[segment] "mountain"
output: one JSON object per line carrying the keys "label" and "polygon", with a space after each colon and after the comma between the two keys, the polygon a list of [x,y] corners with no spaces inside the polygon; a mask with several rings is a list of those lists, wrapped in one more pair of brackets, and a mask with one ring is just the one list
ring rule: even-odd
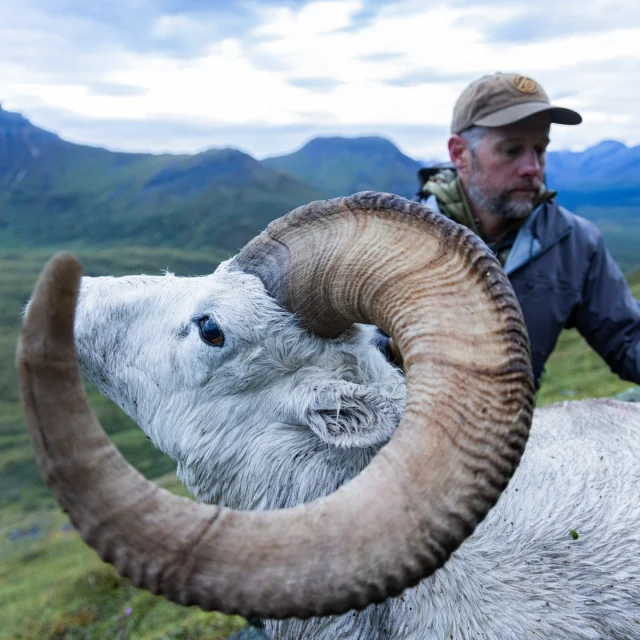
{"label": "mountain", "polygon": [[[424,164],[403,154],[391,141],[380,137],[342,138],[315,138],[293,153],[260,161],[235,149],[214,149],[193,155],[119,153],[68,142],[34,125],[21,115],[0,109],[0,246],[68,244],[161,246],[191,249],[218,248],[231,255],[272,220],[309,201],[372,189],[413,197],[418,187],[417,172]],[[548,154],[547,183],[559,192],[559,201],[568,208],[595,221],[620,248],[619,259],[627,264],[639,264],[638,252],[640,208],[640,146],[628,147],[617,141],[605,141],[582,152],[553,151]]]}
{"label": "mountain", "polygon": [[578,185],[583,187],[588,186],[593,190],[605,185],[628,185],[640,182],[640,146],[628,147],[620,141],[604,141],[581,152],[561,151],[552,152],[548,154],[547,168],[549,175],[556,179],[566,187]]}
{"label": "mountain", "polygon": [[0,243],[38,245],[80,241],[86,244],[134,244],[188,248],[219,247],[233,253],[275,218],[304,203],[324,197],[319,190],[289,175],[264,165],[245,153],[232,149],[216,149],[193,155],[161,155],[122,153],[70,143],[32,124],[21,115],[5,111],[0,109]]}
{"label": "mountain", "polygon": [[627,217],[640,218],[640,146],[628,147],[619,141],[604,141],[581,152],[559,151],[549,153],[547,161],[547,182],[551,188],[558,190],[562,202],[565,206],[593,219],[611,218],[611,209],[618,209],[617,218],[624,213]]}
{"label": "mountain", "polygon": [[263,164],[283,171],[318,188],[330,197],[341,196],[364,190],[373,190],[390,192],[411,198],[417,190],[416,173],[422,165],[404,154],[389,140],[379,137],[361,137],[357,138],[329,137],[313,139],[296,152],[286,155],[263,160]]}
{"label": "mountain", "polygon": [[[380,137],[332,138],[315,138],[293,153],[263,160],[263,164],[276,168],[316,187],[329,196],[343,195],[366,189],[392,192],[412,198],[418,187],[416,174],[421,166],[438,164],[434,161],[420,162],[405,155],[390,141]],[[628,216],[640,216],[640,146],[629,147],[618,141],[604,141],[582,152],[560,151],[549,151],[547,163],[547,181],[550,187],[559,191],[564,205],[571,209],[586,211],[588,216],[601,215],[601,209],[624,208]]]}

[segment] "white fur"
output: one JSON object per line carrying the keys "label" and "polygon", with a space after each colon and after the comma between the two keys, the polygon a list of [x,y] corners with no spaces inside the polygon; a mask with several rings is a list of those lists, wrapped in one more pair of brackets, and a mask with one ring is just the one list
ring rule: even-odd
{"label": "white fur", "polygon": [[[269,509],[299,504],[329,493],[362,470],[398,424],[404,407],[405,378],[370,345],[371,327],[357,326],[336,340],[321,339],[308,333],[267,295],[258,279],[233,270],[225,262],[212,276],[188,279],[171,277],[84,278],[76,322],[76,340],[83,370],[92,381],[138,423],[156,446],[176,461],[179,475],[198,500],[244,509]],[[444,567],[399,598],[340,616],[308,620],[265,621],[267,636],[287,640],[430,640],[554,638],[582,640],[607,638],[628,639],[640,636],[640,406],[612,401],[589,401],[562,404],[536,411],[529,443],[515,476],[493,510]],[[195,320],[206,315],[213,317],[226,336],[222,348],[202,341]],[[580,534],[576,541],[569,535],[572,529]]]}

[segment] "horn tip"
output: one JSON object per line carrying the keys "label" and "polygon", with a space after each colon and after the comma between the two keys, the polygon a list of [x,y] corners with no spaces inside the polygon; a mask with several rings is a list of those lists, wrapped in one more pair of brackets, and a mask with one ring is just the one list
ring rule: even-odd
{"label": "horn tip", "polygon": [[[47,263],[40,274],[31,299],[25,308],[23,324],[18,344],[16,359],[19,367],[25,362],[41,355],[42,350],[55,344],[60,337],[65,345],[73,341],[73,319],[82,271],[80,261],[71,252],[57,252]],[[54,340],[45,339],[45,336]]]}

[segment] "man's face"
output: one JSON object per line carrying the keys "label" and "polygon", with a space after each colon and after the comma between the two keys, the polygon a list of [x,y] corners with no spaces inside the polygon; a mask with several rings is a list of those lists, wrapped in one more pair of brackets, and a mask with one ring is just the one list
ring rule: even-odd
{"label": "man's face", "polygon": [[548,114],[542,113],[505,127],[492,129],[480,140],[474,152],[469,148],[470,161],[461,176],[470,197],[478,208],[498,216],[506,220],[515,220],[526,218],[532,211],[536,200],[544,187],[544,173],[546,161],[546,149],[549,143],[550,122]]}

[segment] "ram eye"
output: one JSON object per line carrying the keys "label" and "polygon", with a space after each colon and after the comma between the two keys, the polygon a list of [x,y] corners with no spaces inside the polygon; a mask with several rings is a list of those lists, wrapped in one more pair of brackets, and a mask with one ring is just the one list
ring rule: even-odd
{"label": "ram eye", "polygon": [[198,323],[202,340],[211,345],[216,346],[222,346],[224,343],[224,334],[213,319],[208,317],[206,317],[199,320]]}

